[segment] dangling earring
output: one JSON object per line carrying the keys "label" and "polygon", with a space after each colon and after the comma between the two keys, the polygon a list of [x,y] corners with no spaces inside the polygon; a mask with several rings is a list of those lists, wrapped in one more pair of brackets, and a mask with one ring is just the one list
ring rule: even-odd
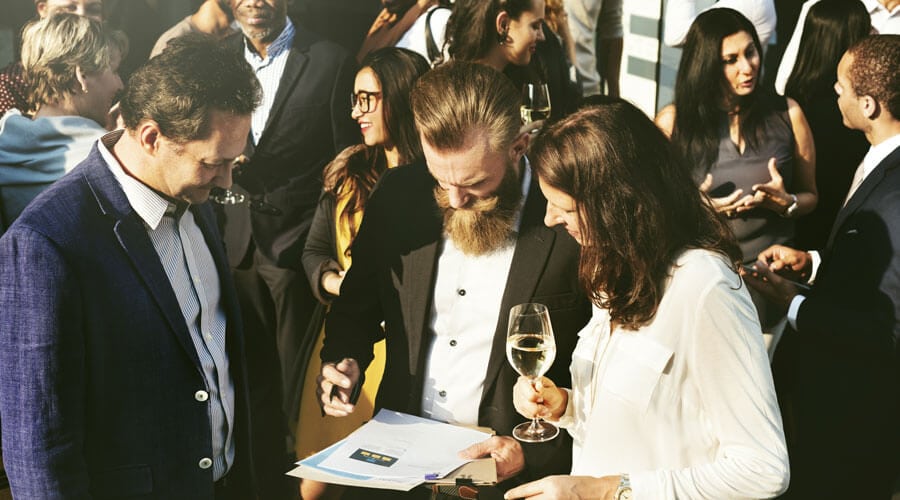
{"label": "dangling earring", "polygon": [[503,45],[507,43],[507,41],[509,29],[508,27],[504,27],[502,32],[498,32],[498,41],[500,45]]}

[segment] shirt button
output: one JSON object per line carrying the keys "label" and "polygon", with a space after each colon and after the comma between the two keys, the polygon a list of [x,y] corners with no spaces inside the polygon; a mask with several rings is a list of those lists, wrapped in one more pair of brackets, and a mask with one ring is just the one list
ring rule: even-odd
{"label": "shirt button", "polygon": [[194,396],[196,401],[200,402],[204,402],[208,400],[209,396],[209,395],[206,391],[202,390],[198,390],[195,394]]}
{"label": "shirt button", "polygon": [[443,398],[446,397],[447,392],[443,390],[439,392],[439,396]]}
{"label": "shirt button", "polygon": [[212,334],[208,332],[204,335],[204,336],[207,341],[212,341],[213,339]]}
{"label": "shirt button", "polygon": [[199,461],[198,466],[202,469],[207,469],[211,467],[212,465],[212,461],[210,458],[204,457]]}
{"label": "shirt button", "polygon": [[458,292],[457,292],[459,296],[465,296],[466,294],[466,290],[464,289],[458,289]]}
{"label": "shirt button", "polygon": [[450,340],[449,344],[451,347],[455,347],[457,345],[457,341],[454,339],[455,340]]}

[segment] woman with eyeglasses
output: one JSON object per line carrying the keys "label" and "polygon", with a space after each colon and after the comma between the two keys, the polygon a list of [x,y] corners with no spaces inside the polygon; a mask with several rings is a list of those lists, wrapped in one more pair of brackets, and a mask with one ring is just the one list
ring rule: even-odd
{"label": "woman with eyeglasses", "polygon": [[[323,305],[319,319],[324,319],[324,309],[339,293],[344,274],[351,264],[350,246],[359,228],[366,202],[380,175],[390,168],[422,159],[422,148],[413,122],[409,96],[415,81],[431,67],[420,54],[410,50],[391,47],[373,51],[365,57],[356,76],[351,100],[351,115],[359,124],[364,143],[346,148],[323,171],[324,190],[312,223],[302,258],[302,262],[314,294]],[[367,371],[362,393],[353,415],[339,419],[321,416],[316,390],[318,386],[316,379],[320,371],[318,356],[324,337],[321,321],[313,321],[309,327],[317,329],[316,345],[311,349],[301,396],[300,414],[297,432],[297,456],[303,458],[341,439],[371,417],[374,401],[383,368],[384,352],[383,342],[376,345],[375,360]],[[336,488],[305,480],[301,484],[302,499],[331,497]]]}

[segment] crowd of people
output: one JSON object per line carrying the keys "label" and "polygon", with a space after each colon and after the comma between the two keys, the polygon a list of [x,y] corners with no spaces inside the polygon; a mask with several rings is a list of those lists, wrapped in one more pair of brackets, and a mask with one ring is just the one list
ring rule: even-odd
{"label": "crowd of people", "polygon": [[[809,0],[800,15],[783,60],[767,63],[776,42],[776,10],[772,0],[722,0],[701,11],[690,1],[668,1],[664,42],[683,47],[672,101],[652,117],[619,96],[623,4],[616,0],[381,0],[358,44],[343,46],[309,20],[291,15],[289,0],[207,0],[160,37],[146,61],[123,82],[118,68],[133,49],[126,34],[105,23],[103,0],[35,0],[35,18],[22,29],[20,59],[0,71],[0,417],[3,465],[15,498],[363,499],[382,498],[676,499],[681,498],[890,499],[900,491],[900,38],[900,1]],[[497,485],[392,491],[334,485],[286,475],[295,463],[342,439],[383,408],[459,425],[491,428],[495,436],[458,452],[464,459],[493,458]],[[555,340],[555,361],[543,377],[521,377],[506,359],[509,312],[523,302],[547,306]],[[555,439],[530,444],[513,437],[513,427],[536,416],[565,429]],[[528,84],[547,84],[550,117],[532,123],[521,109]]]}

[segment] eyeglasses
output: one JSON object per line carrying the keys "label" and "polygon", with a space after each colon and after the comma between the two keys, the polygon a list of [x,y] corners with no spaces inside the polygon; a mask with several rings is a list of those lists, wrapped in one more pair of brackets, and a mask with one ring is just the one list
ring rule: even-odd
{"label": "eyeglasses", "polygon": [[351,93],[350,100],[351,98],[351,108],[358,107],[361,113],[368,113],[374,110],[378,98],[380,98],[382,94],[380,91],[376,92],[362,90],[356,93]]}

